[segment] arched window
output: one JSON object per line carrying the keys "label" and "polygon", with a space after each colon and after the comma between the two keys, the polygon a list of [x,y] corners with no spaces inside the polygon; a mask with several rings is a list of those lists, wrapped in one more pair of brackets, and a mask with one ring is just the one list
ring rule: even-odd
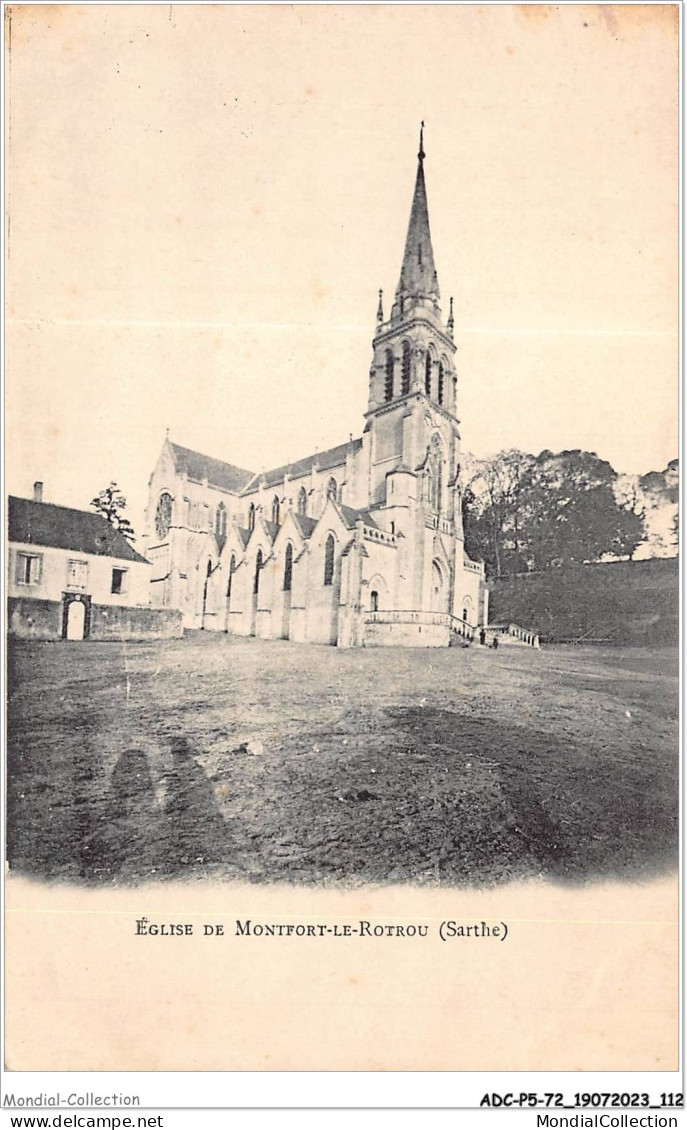
{"label": "arched window", "polygon": [[426,355],[425,366],[425,392],[429,397],[431,394],[431,385],[432,363],[432,359],[429,351]]}
{"label": "arched window", "polygon": [[171,495],[166,492],[160,495],[157,505],[155,516],[155,527],[157,536],[162,539],[167,536],[170,528],[172,517],[172,505],[173,501]]}
{"label": "arched window", "polygon": [[443,404],[444,392],[444,367],[442,362],[440,362],[438,368],[438,389],[437,398],[439,405]]}
{"label": "arched window", "polygon": [[280,509],[280,504],[278,496],[275,495],[272,501],[272,521],[274,524],[279,525]]}
{"label": "arched window", "polygon": [[232,554],[229,565],[227,581],[226,595],[228,600],[231,598],[233,575],[236,567],[235,562],[235,555]]}
{"label": "arched window", "polygon": [[373,590],[370,594],[370,608],[372,612],[377,612],[379,609],[379,601],[378,592]]}
{"label": "arched window", "polygon": [[411,350],[408,342],[404,342],[402,356],[402,380],[401,395],[407,394],[410,390],[411,362]]}
{"label": "arched window", "polygon": [[254,530],[255,524],[255,505],[251,502],[249,506],[248,513],[248,528],[251,533]]}
{"label": "arched window", "polygon": [[215,536],[220,555],[226,542],[227,526],[227,511],[223,502],[220,502],[215,515]]}
{"label": "arched window", "polygon": [[394,360],[393,353],[387,349],[385,357],[385,401],[391,401],[393,397],[394,373]]}
{"label": "arched window", "polygon": [[329,534],[326,541],[325,546],[324,575],[324,585],[331,585],[333,581],[334,568],[335,540],[333,535]]}
{"label": "arched window", "polygon": [[293,546],[291,542],[289,542],[286,547],[284,568],[283,589],[285,591],[291,591],[292,585],[293,557]]}
{"label": "arched window", "polygon": [[336,479],[333,477],[331,477],[328,482],[327,489],[327,498],[332,498],[335,502],[337,498],[338,489]]}
{"label": "arched window", "polygon": [[298,494],[297,509],[300,516],[307,516],[307,509],[308,495],[305,487],[301,486]]}
{"label": "arched window", "polygon": [[262,550],[259,549],[257,553],[255,570],[253,591],[256,596],[259,592],[259,587],[260,575],[263,565],[263,557]]}

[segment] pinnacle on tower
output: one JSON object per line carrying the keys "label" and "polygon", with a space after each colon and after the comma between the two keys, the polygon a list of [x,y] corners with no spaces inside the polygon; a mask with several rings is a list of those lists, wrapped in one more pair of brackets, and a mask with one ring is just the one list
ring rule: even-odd
{"label": "pinnacle on tower", "polygon": [[383,291],[381,288],[379,291],[379,298],[376,318],[379,324],[383,323],[384,319],[383,312]]}
{"label": "pinnacle on tower", "polygon": [[440,295],[431,239],[424,171],[424,161],[425,155],[423,143],[424,121],[421,125],[417,172],[400,278],[396,293],[396,300],[402,313],[409,300],[420,299],[431,299],[435,304]]}

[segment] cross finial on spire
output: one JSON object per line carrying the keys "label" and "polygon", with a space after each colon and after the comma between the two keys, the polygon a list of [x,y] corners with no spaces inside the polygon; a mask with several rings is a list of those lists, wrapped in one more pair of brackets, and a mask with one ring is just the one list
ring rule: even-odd
{"label": "cross finial on spire", "polygon": [[424,121],[422,121],[421,124],[419,145],[418,158],[419,161],[422,162],[426,154],[425,154],[423,145],[423,141]]}

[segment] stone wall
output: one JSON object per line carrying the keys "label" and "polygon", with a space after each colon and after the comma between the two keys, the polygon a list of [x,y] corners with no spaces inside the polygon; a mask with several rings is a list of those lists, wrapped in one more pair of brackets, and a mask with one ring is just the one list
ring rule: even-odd
{"label": "stone wall", "polygon": [[394,623],[374,622],[365,624],[363,646],[368,647],[388,646],[411,647],[448,647],[450,631],[448,626],[443,625],[408,623]]}
{"label": "stone wall", "polygon": [[[182,617],[178,610],[154,608],[147,606],[124,606],[91,604],[90,639],[111,641],[177,638],[183,636]],[[62,602],[9,597],[8,602],[8,625],[9,635],[15,638],[37,640],[62,640],[63,611]]]}
{"label": "stone wall", "polygon": [[61,602],[44,600],[8,597],[8,632],[11,637],[22,639],[39,640],[53,640],[61,638],[63,613]]}
{"label": "stone wall", "polygon": [[131,640],[179,638],[183,636],[182,615],[179,610],[156,608],[148,606],[133,607],[92,605],[90,638],[97,640]]}

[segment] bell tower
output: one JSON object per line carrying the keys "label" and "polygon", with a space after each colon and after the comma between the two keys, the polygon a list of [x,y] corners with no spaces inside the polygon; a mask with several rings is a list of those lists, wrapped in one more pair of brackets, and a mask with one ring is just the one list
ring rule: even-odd
{"label": "bell tower", "polygon": [[382,291],[379,301],[370,380],[368,415],[418,392],[453,417],[456,411],[456,374],[453,360],[456,348],[453,338],[453,302],[451,298],[448,322],[444,324],[439,303],[440,293],[431,239],[424,169],[423,123],[421,129],[416,178],[399,280],[388,320],[384,318]]}
{"label": "bell tower", "polygon": [[[388,504],[387,478],[398,468],[422,478],[426,475],[429,456],[440,451],[442,489],[432,492],[432,499],[442,499],[437,512],[454,517],[449,488],[455,479],[459,448],[458,421],[456,417],[457,380],[454,359],[456,348],[453,338],[453,302],[451,298],[448,321],[443,321],[440,305],[440,292],[430,231],[424,164],[424,122],[421,127],[415,184],[399,280],[388,319],[384,315],[383,296],[380,290],[370,376],[366,431],[371,433],[371,489],[373,504]],[[419,482],[414,496],[427,502],[428,486]]]}

